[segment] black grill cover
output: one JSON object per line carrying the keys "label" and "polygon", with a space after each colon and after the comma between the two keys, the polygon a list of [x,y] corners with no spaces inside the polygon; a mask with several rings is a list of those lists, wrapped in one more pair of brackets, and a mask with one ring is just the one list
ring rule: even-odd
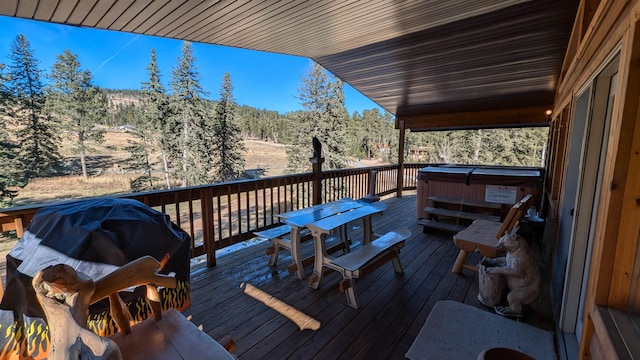
{"label": "black grill cover", "polygon": [[[134,200],[114,198],[101,198],[49,206],[38,210],[16,246],[7,257],[7,285],[0,309],[13,311],[15,320],[20,322],[23,317],[44,317],[31,285],[32,273],[22,273],[19,265],[31,263],[31,268],[39,267],[39,270],[58,261],[47,255],[39,259],[41,253],[50,254],[52,249],[83,264],[90,264],[88,267],[104,274],[112,271],[113,266],[120,266],[146,255],[152,256],[159,261],[167,254],[171,257],[161,272],[165,274],[174,273],[181,291],[171,294],[171,304],[163,303],[163,307],[185,308],[189,302],[189,271],[191,242],[189,235],[169,220],[168,216]],[[144,298],[144,287],[140,287],[133,292],[120,292],[125,303],[129,303],[140,297]],[[95,314],[108,310],[108,303],[106,299],[91,306],[90,313]],[[81,266],[76,270],[85,272]]]}

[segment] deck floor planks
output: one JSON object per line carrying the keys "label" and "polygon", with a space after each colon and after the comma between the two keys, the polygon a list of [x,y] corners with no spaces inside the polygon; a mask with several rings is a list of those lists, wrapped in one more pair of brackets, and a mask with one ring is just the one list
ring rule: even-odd
{"label": "deck floor planks", "polygon": [[[443,278],[442,268],[454,261],[457,253],[455,250],[449,247],[443,259],[435,265],[434,269],[423,277],[419,286],[419,291],[415,296],[415,301],[408,302],[401,310],[401,313],[396,315],[396,319],[389,326],[381,335],[376,343],[364,355],[365,357],[374,356],[380,356],[389,358],[394,349],[405,339],[407,330],[417,323],[421,326],[425,321],[415,317],[423,308],[424,306],[431,299],[439,296],[439,289],[443,288],[447,289],[454,285]],[[384,341],[385,346],[381,346],[382,341]],[[389,338],[386,334],[392,335]]]}
{"label": "deck floor planks", "polygon": [[[452,241],[452,234],[444,231],[434,231],[424,234],[415,217],[415,195],[406,195],[402,198],[383,199],[388,206],[383,215],[373,218],[374,232],[381,234],[405,225],[413,232],[400,254],[405,273],[397,277],[390,265],[385,264],[364,278],[355,281],[361,305],[358,310],[348,307],[344,294],[336,288],[340,277],[336,272],[325,276],[318,290],[310,288],[307,280],[298,280],[286,270],[292,259],[287,251],[281,252],[277,268],[269,267],[265,249],[271,244],[264,242],[219,257],[215,268],[206,268],[200,264],[192,266],[191,307],[182,313],[193,314],[193,323],[203,325],[204,330],[217,339],[229,334],[236,343],[235,355],[240,359],[309,359],[313,358],[376,359],[402,359],[437,301],[451,299],[488,310],[477,302],[478,283],[477,274],[465,269],[459,276],[450,272],[458,252]],[[293,322],[244,293],[240,286],[242,282],[249,283],[321,322],[320,330],[300,330]],[[355,240],[354,246],[359,246],[362,228],[361,224],[355,223],[350,229],[350,237]],[[545,323],[546,311],[531,317],[537,322]],[[303,251],[311,251],[312,241],[302,243]],[[479,261],[479,254],[471,253],[470,261]],[[309,278],[313,266],[305,266],[305,273]]]}
{"label": "deck floor planks", "polygon": [[[363,321],[359,330],[361,335],[349,344],[348,349],[344,349],[337,358],[370,358],[369,351],[377,348],[370,353],[380,356],[385,352],[389,350],[386,345],[403,332],[397,330],[403,328],[406,321],[412,322],[412,316],[406,316],[408,312],[412,312],[413,306],[420,304],[424,298],[430,295],[428,289],[415,281],[417,278],[411,278],[399,292],[389,288],[390,294],[384,294],[388,301],[377,309],[363,309],[368,313],[366,318],[368,322]],[[422,266],[431,267],[430,274],[444,263],[451,261],[453,253],[447,248],[440,247],[439,250],[444,250],[441,259],[433,258],[430,265],[428,261]],[[385,343],[385,346],[379,346],[381,341]],[[416,261],[412,265],[420,266]],[[349,332],[354,329],[344,329]],[[353,328],[352,323],[347,326]]]}
{"label": "deck floor planks", "polygon": [[[345,327],[332,343],[337,344],[343,344],[337,347],[338,353],[344,352],[343,347],[346,346],[353,347],[353,337],[345,335],[356,332],[362,333],[357,339],[369,339],[374,332],[379,333],[382,323],[375,320],[382,314],[384,314],[380,321],[388,320],[393,321],[395,317],[394,311],[401,309],[406,304],[398,304],[397,299],[408,298],[412,301],[412,290],[416,283],[415,274],[421,272],[425,273],[430,272],[437,268],[437,264],[442,262],[451,261],[453,259],[446,260],[446,256],[439,256],[446,253],[448,247],[444,247],[438,246],[435,252],[431,253],[427,251],[423,252],[422,256],[407,264],[406,257],[404,257],[405,273],[403,277],[404,282],[401,289],[397,289],[387,284],[387,293],[382,293],[377,297],[378,301],[375,305],[364,308],[359,316],[362,320],[355,322],[346,323]],[[431,239],[411,239],[417,243],[425,241],[430,241]],[[355,348],[362,347],[356,343]],[[328,353],[330,358],[335,354]],[[326,355],[327,351],[325,350],[322,355]],[[428,261],[433,258],[436,261]],[[422,284],[417,286],[421,288]],[[335,347],[333,345],[328,348]],[[386,304],[381,302],[386,301]]]}

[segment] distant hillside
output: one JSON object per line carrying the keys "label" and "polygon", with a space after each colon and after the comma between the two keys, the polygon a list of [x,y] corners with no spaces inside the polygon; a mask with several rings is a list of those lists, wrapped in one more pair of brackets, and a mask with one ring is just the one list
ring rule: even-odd
{"label": "distant hillside", "polygon": [[106,93],[109,101],[109,113],[116,113],[120,109],[132,106],[137,107],[141,106],[143,102],[144,97],[140,90],[125,90],[103,89]]}

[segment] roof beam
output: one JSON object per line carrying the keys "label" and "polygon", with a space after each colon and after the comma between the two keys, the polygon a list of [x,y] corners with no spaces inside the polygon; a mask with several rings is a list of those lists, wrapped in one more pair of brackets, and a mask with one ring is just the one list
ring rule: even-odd
{"label": "roof beam", "polygon": [[432,114],[404,115],[396,117],[396,130],[398,127],[399,120],[404,120],[404,127],[414,132],[444,130],[491,128],[522,127],[528,127],[549,126],[549,121],[545,112],[550,109],[546,106],[532,106],[524,108],[461,112],[441,114]]}

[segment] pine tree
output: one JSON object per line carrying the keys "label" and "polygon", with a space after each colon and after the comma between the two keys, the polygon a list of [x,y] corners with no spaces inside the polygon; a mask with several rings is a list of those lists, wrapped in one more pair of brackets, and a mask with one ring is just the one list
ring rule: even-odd
{"label": "pine tree", "polygon": [[50,83],[47,88],[47,105],[53,114],[59,117],[65,131],[71,134],[75,139],[74,149],[79,155],[83,178],[87,179],[87,172],[86,155],[92,151],[91,143],[101,143],[104,138],[104,130],[94,126],[106,115],[107,96],[98,88],[92,85],[92,74],[87,70],[82,70],[76,54],[72,54],[69,50],[65,50],[54,64],[50,74]]}
{"label": "pine tree", "polygon": [[18,141],[21,147],[19,157],[27,178],[50,175],[61,170],[61,156],[59,152],[59,138],[56,133],[56,125],[48,114],[44,110],[45,102],[44,87],[41,81],[41,71],[38,67],[38,63],[28,40],[22,34],[17,36],[11,46],[9,76],[8,88],[13,101],[11,109],[11,116],[17,123],[20,129],[17,133]]}
{"label": "pine tree", "polygon": [[169,143],[170,156],[176,176],[181,182],[181,187],[204,184],[209,182],[208,174],[211,169],[212,157],[211,152],[212,144],[207,141],[210,135],[211,119],[207,116],[203,98],[206,94],[199,83],[200,75],[195,65],[195,58],[190,43],[184,42],[182,50],[182,55],[178,60],[178,66],[173,70],[171,84],[172,93],[170,101],[173,123],[168,126],[167,139]]}
{"label": "pine tree", "polygon": [[145,138],[152,143],[157,144],[160,150],[163,170],[167,189],[171,189],[171,184],[169,174],[169,163],[168,154],[170,147],[170,141],[171,127],[170,120],[172,117],[169,106],[169,99],[162,84],[160,71],[157,65],[155,49],[151,49],[150,62],[147,67],[149,79],[148,82],[142,83],[142,90],[147,99],[143,109],[143,114],[142,121],[149,130],[149,135]]}
{"label": "pine tree", "polygon": [[[127,131],[136,137],[137,141],[128,140],[129,145],[124,148],[130,153],[130,157],[125,160],[125,170],[141,173],[140,175],[130,181],[130,187],[133,192],[148,191],[155,189],[154,184],[158,179],[151,174],[155,165],[151,160],[151,154],[150,149],[152,148],[151,139],[151,128],[147,127],[144,123],[140,122],[136,128]],[[142,112],[137,112],[137,117],[142,117]]]}
{"label": "pine tree", "polygon": [[0,64],[0,165],[0,196],[0,208],[9,207],[13,205],[12,200],[18,195],[17,187],[24,187],[26,184],[26,179],[20,169],[20,164],[18,160],[18,151],[19,147],[11,138],[6,125],[6,115],[14,105],[10,96],[9,91],[6,86],[6,77],[3,72],[4,68],[4,64]]}
{"label": "pine tree", "polygon": [[340,168],[346,164],[346,123],[349,117],[344,107],[344,97],[342,91],[342,83],[338,80],[333,81],[325,69],[315,62],[306,76],[302,78],[302,84],[299,90],[298,98],[305,111],[294,113],[294,122],[289,126],[294,126],[299,135],[293,138],[287,152],[289,162],[287,170],[291,173],[309,171],[310,167],[309,159],[312,155],[311,139],[316,136],[323,145],[323,155],[329,168]]}
{"label": "pine tree", "polygon": [[215,181],[220,182],[239,179],[243,176],[245,164],[244,155],[244,145],[242,141],[241,132],[240,128],[236,121],[236,104],[233,98],[233,87],[229,73],[225,72],[220,92],[220,98],[215,107],[214,123],[214,168],[216,171]]}
{"label": "pine tree", "polygon": [[337,78],[334,82],[330,83],[330,91],[326,100],[326,112],[325,119],[321,125],[322,141],[325,155],[325,163],[329,169],[338,169],[346,167],[348,160],[346,155],[347,131],[347,124],[349,117],[345,107],[343,88],[343,82]]}

